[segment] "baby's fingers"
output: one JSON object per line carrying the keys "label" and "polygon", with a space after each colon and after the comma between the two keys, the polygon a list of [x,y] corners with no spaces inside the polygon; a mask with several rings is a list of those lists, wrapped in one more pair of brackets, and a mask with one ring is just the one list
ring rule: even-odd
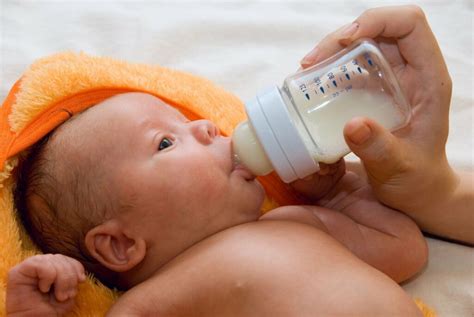
{"label": "baby's fingers", "polygon": [[318,173],[322,176],[329,175],[333,175],[344,170],[345,168],[344,160],[342,159],[341,159],[335,163],[330,164],[320,163],[319,164],[320,169]]}
{"label": "baby's fingers", "polygon": [[79,280],[79,277],[74,266],[70,264],[68,258],[63,257],[55,263],[58,272],[56,280],[54,284],[54,293],[56,298],[60,303],[74,297],[77,293],[77,288]]}
{"label": "baby's fingers", "polygon": [[29,264],[33,265],[34,269],[35,269],[38,280],[38,287],[42,293],[46,293],[50,291],[51,287],[56,279],[57,275],[57,270],[50,258],[54,255],[38,255],[29,259]]}
{"label": "baby's fingers", "polygon": [[68,258],[66,258],[69,263],[74,269],[76,273],[79,284],[80,283],[84,282],[86,279],[85,271],[83,265],[78,261],[72,258],[66,257]]}
{"label": "baby's fingers", "polygon": [[50,299],[50,303],[55,307],[57,317],[58,316],[62,316],[66,314],[71,311],[74,307],[75,302],[74,298],[70,298],[66,300],[61,302],[59,301],[52,295]]}

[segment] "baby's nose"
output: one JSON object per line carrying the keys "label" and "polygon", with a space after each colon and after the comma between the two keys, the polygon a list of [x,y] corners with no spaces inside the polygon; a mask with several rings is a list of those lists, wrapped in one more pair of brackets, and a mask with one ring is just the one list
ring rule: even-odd
{"label": "baby's nose", "polygon": [[197,120],[192,122],[191,121],[192,128],[191,126],[191,130],[196,139],[200,142],[204,144],[208,144],[212,143],[216,136],[219,136],[220,134],[219,130],[216,125],[212,122],[208,120]]}

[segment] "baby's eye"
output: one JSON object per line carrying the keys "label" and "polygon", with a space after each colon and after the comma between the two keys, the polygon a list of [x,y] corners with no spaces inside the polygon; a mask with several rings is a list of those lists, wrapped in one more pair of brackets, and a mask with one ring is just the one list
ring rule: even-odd
{"label": "baby's eye", "polygon": [[160,151],[169,147],[173,145],[173,143],[170,139],[166,138],[163,138],[160,143],[159,146],[158,150]]}

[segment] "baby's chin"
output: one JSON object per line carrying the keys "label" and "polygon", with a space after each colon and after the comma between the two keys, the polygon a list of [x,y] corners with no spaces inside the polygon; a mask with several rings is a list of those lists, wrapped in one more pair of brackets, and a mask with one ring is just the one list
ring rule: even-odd
{"label": "baby's chin", "polygon": [[259,181],[258,179],[254,179],[254,180],[250,182],[252,182],[256,188],[256,189],[260,196],[259,195],[261,202],[260,204],[262,204],[265,196],[265,191],[263,186]]}
{"label": "baby's chin", "polygon": [[239,209],[240,209],[240,215],[244,220],[244,222],[250,222],[258,220],[262,214],[261,210],[264,202],[265,194],[263,187],[257,180],[253,180],[254,184],[254,188],[252,194],[247,197],[248,198],[241,201],[242,205]]}
{"label": "baby's chin", "polygon": [[255,187],[256,195],[254,208],[251,208],[252,212],[251,213],[253,221],[258,220],[258,219],[262,214],[261,210],[262,210],[263,205],[265,197],[265,192],[263,187],[260,182],[256,179],[252,180],[254,181],[251,181]]}

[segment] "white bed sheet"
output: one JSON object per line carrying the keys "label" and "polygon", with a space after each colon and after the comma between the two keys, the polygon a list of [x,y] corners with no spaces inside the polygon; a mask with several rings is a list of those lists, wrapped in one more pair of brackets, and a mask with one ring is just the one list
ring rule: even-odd
{"label": "white bed sheet", "polygon": [[[472,169],[473,161],[473,1],[301,1],[241,1],[235,2],[217,1],[18,1],[0,0],[0,100],[4,99],[10,87],[32,61],[45,55],[64,50],[84,51],[91,54],[111,56],[137,62],[156,63],[207,77],[245,100],[252,97],[260,89],[280,82],[299,67],[298,62],[324,35],[351,21],[367,8],[391,4],[417,3],[424,9],[446,59],[454,83],[450,122],[450,135],[447,148],[450,161],[459,168]],[[441,316],[472,316],[474,293],[473,249],[435,239],[428,239],[430,250],[429,264],[424,272],[403,287],[413,296],[421,298]]]}

